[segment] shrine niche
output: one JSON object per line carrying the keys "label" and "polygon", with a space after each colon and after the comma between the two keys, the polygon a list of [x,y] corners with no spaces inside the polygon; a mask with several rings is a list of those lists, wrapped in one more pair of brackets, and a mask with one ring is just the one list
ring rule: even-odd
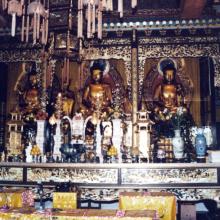
{"label": "shrine niche", "polygon": [[86,88],[90,85],[92,81],[91,68],[94,66],[99,66],[98,68],[102,69],[103,73],[102,79],[101,79],[100,83],[104,85],[108,85],[110,90],[111,96],[111,104],[113,108],[121,109],[123,112],[127,113],[131,113],[129,94],[127,82],[127,77],[125,74],[125,66],[122,60],[94,60],[92,61],[88,61],[82,64],[82,74],[81,81],[80,86],[81,84],[82,93],[84,93]]}

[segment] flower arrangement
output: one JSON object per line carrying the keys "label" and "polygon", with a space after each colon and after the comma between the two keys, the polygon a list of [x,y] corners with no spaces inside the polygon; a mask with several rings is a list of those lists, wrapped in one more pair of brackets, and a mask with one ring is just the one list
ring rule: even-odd
{"label": "flower arrangement", "polygon": [[176,113],[173,113],[171,118],[171,122],[173,126],[173,127],[176,131],[178,128],[178,130],[180,129],[183,122],[184,122],[185,114],[185,109],[182,107],[178,107]]}
{"label": "flower arrangement", "polygon": [[162,111],[157,112],[156,117],[157,115],[157,122],[154,127],[155,127],[155,129],[158,133],[158,135],[161,135],[167,137],[173,137],[174,135],[174,130],[181,130],[181,134],[184,130],[188,130],[194,123],[193,119],[187,108],[182,106],[177,108],[173,110],[170,110],[166,108]]}
{"label": "flower arrangement", "polygon": [[187,109],[183,107],[178,107],[176,112],[173,113],[171,119],[171,124],[174,130],[181,130],[191,126],[192,121]]}

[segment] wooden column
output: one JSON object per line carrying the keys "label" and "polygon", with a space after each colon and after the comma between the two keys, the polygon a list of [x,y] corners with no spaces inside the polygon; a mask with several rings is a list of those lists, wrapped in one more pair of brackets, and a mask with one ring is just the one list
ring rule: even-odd
{"label": "wooden column", "polygon": [[138,50],[137,39],[137,35],[136,30],[133,30],[132,34],[132,38],[131,57],[131,77],[132,95],[132,147],[137,147],[137,139],[136,128],[138,104]]}

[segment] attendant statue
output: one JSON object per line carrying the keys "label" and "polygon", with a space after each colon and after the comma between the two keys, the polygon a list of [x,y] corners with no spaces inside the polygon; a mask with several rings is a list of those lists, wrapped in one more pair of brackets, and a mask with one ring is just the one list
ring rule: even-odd
{"label": "attendant statue", "polygon": [[32,113],[36,114],[40,108],[40,102],[38,84],[38,79],[36,71],[33,69],[28,75],[28,83],[27,88],[24,92],[23,95],[23,99],[24,105],[23,103],[24,108],[24,112],[27,113]]}
{"label": "attendant statue", "polygon": [[91,81],[84,91],[82,102],[83,105],[81,110],[84,115],[92,115],[95,111],[99,118],[102,116],[104,116],[108,115],[111,111],[112,96],[112,92],[110,87],[109,85],[102,82],[103,75],[103,71],[101,67],[98,63],[94,63],[92,67],[90,69],[91,77]]}

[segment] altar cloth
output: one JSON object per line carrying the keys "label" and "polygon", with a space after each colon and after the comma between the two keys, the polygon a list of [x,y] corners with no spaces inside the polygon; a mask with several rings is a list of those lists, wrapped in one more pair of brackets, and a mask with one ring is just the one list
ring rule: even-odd
{"label": "altar cloth", "polygon": [[119,200],[119,209],[124,210],[155,210],[157,211],[160,218],[160,219],[165,220],[175,220],[176,218],[176,199],[174,195],[170,193],[160,192],[154,192],[150,193],[146,192],[147,193],[131,192],[122,192],[124,193],[120,193]]}
{"label": "altar cloth", "polygon": [[21,189],[7,189],[0,192],[0,207],[7,206],[13,208],[17,208],[34,206],[34,196],[32,191],[31,190]]}
{"label": "altar cloth", "polygon": [[54,192],[53,195],[53,208],[66,209],[76,209],[77,207],[77,193],[71,192]]}

